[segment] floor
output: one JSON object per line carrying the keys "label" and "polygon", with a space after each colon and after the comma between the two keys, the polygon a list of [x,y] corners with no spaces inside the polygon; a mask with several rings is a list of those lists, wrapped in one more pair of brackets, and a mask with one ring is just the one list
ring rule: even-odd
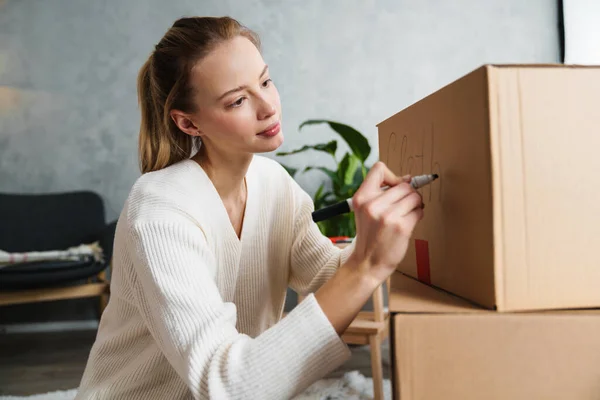
{"label": "floor", "polygon": [[[17,334],[7,335],[0,335],[0,395],[28,395],[58,390],[72,389],[77,387],[84,369],[88,354],[95,337],[95,330],[54,333]],[[351,359],[328,377],[338,377],[349,371],[357,370],[366,376],[371,376],[369,351],[367,346],[353,346]],[[382,347],[384,370],[384,377],[389,378],[389,349],[387,340]]]}

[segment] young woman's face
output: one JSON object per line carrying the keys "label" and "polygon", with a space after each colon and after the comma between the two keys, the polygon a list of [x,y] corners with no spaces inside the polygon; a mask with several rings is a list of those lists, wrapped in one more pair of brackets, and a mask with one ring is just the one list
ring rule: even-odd
{"label": "young woman's face", "polygon": [[245,37],[238,37],[221,44],[200,61],[193,69],[191,79],[197,111],[191,114],[190,118],[196,127],[204,145],[216,148],[219,152],[232,153],[260,153],[273,151],[279,147],[283,141],[280,124],[281,116],[281,107],[279,94],[269,75],[269,71],[258,49]]}

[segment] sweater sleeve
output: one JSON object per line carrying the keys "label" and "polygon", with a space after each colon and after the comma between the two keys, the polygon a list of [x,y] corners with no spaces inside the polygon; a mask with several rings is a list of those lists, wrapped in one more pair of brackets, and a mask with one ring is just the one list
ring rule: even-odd
{"label": "sweater sleeve", "polygon": [[131,228],[129,245],[134,267],[134,287],[136,303],[149,330],[166,358],[180,377],[188,386],[195,399],[218,398],[232,398],[279,399],[290,398],[337,367],[349,357],[349,350],[336,333],[313,296],[309,297],[278,323],[254,339],[236,331],[236,306],[223,301],[210,271],[215,261],[198,226],[190,222],[139,222]]}
{"label": "sweater sleeve", "polygon": [[299,294],[304,295],[314,292],[329,279],[333,276],[339,267],[346,262],[352,253],[355,244],[348,245],[343,250],[337,247],[326,237],[322,234],[317,225],[312,219],[312,213],[314,209],[314,203],[310,197],[293,179],[291,183],[294,194],[294,230],[291,259],[290,287]]}

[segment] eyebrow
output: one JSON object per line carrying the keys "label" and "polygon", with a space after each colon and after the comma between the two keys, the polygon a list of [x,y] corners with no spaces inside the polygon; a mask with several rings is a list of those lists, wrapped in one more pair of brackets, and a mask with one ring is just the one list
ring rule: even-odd
{"label": "eyebrow", "polygon": [[[217,100],[218,101],[222,100],[225,97],[231,94],[242,90],[247,88],[247,86],[240,86],[226,92],[220,96]],[[264,76],[268,69],[268,65],[265,65],[259,77],[260,80],[263,76]]]}

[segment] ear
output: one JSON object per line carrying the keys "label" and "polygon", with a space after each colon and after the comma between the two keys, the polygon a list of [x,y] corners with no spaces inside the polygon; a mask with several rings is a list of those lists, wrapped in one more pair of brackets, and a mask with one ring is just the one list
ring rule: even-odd
{"label": "ear", "polygon": [[170,110],[170,116],[179,129],[183,132],[191,136],[201,136],[202,133],[195,123],[194,123],[189,115],[185,113],[178,110]]}

